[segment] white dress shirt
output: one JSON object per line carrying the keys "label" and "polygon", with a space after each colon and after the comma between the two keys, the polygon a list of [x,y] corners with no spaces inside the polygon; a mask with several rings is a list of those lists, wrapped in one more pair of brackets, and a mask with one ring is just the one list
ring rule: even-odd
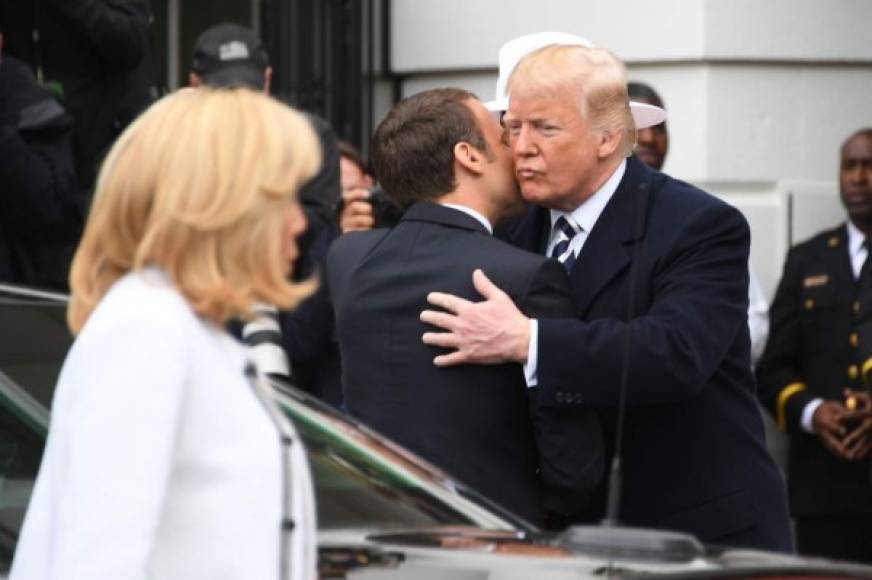
{"label": "white dress shirt", "polygon": [[751,343],[751,361],[752,367],[756,366],[764,351],[769,331],[768,303],[764,295],[759,282],[749,262],[749,296],[748,321]]}
{"label": "white dress shirt", "polygon": [[[849,219],[847,225],[848,250],[853,273],[855,280],[859,278],[862,267],[868,256],[868,251],[864,244],[865,236]],[[815,398],[804,406],[801,418],[801,426],[803,430],[809,433],[814,433],[813,422],[813,414],[824,400],[820,398]]]}
{"label": "white dress shirt", "polygon": [[[114,284],[92,313],[66,358],[55,395],[47,444],[11,570],[10,580],[279,579],[283,481],[279,436],[264,407],[244,375],[245,349],[222,329],[202,320],[159,270],[151,269],[126,275]],[[295,498],[312,517],[296,514],[298,533],[307,538],[309,570],[298,578],[314,579],[314,498]]]}
{"label": "white dress shirt", "polygon": [[[588,236],[602,212],[617,189],[626,170],[626,160],[623,160],[605,183],[579,206],[569,213],[557,210],[550,210],[551,230],[548,244],[546,248],[546,255],[550,256],[553,249],[558,241],[558,237],[555,233],[554,225],[560,216],[569,215],[582,230],[572,238],[569,246],[577,258],[580,253]],[[528,348],[528,357],[524,369],[527,386],[532,387],[538,384],[537,370],[538,360],[538,323],[537,319],[530,319],[530,340]]]}
{"label": "white dress shirt", "polygon": [[475,219],[484,226],[488,233],[493,234],[493,228],[489,220],[476,210],[463,205],[447,203],[442,203],[441,205],[460,211]]}

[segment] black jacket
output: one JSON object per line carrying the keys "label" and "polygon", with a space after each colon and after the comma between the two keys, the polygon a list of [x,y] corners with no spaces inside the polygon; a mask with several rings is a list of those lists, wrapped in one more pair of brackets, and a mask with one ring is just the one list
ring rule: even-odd
{"label": "black jacket", "polygon": [[[142,0],[0,0],[0,28],[4,35],[4,51],[27,63],[36,74],[41,73],[43,82],[57,91],[64,106],[73,118],[73,147],[78,184],[86,196],[92,188],[100,162],[118,134],[149,99],[147,83],[136,82],[130,75],[149,73],[139,67],[149,49],[149,4]],[[34,42],[34,31],[38,31],[39,42]],[[139,95],[131,95],[133,89],[144,93]]]}
{"label": "black jacket", "polygon": [[460,211],[430,203],[413,205],[395,228],[347,234],[339,238],[328,255],[328,281],[334,305],[343,365],[343,388],[349,412],[512,511],[535,522],[542,522],[543,510],[565,514],[582,507],[603,475],[602,436],[596,417],[587,407],[545,408],[537,404],[537,389],[527,389],[520,364],[436,368],[432,360],[441,350],[422,344],[422,335],[428,328],[418,319],[430,291],[445,291],[473,300],[480,299],[472,284],[472,272],[479,267],[529,316],[566,316],[572,309],[565,269],[555,261],[516,249],[490,236],[479,222]]}
{"label": "black jacket", "polygon": [[322,157],[321,167],[316,175],[300,189],[298,196],[307,220],[307,228],[299,241],[301,247],[304,251],[311,245],[315,244],[325,231],[332,232],[331,236],[335,237],[337,228],[336,221],[336,210],[341,194],[339,161],[340,157],[335,133],[327,121],[315,114],[306,114],[319,139]]}
{"label": "black jacket", "polygon": [[844,388],[863,389],[859,371],[860,360],[854,336],[860,323],[872,317],[872,304],[862,302],[860,312],[853,311],[857,288],[849,256],[846,226],[823,232],[791,249],[770,312],[770,334],[766,349],[758,367],[760,399],[789,433],[788,484],[791,509],[793,515],[872,516],[872,484],[868,478],[872,460],[856,463],[844,461],[826,450],[818,437],[801,430],[801,412],[812,399],[842,400]]}
{"label": "black jacket", "polygon": [[332,225],[321,226],[321,233],[306,249],[294,265],[294,279],[299,280],[310,278],[318,281],[318,287],[315,292],[292,311],[281,311],[280,316],[283,344],[292,367],[296,386],[314,395],[337,408],[341,407],[342,400],[341,383],[341,364],[339,350],[335,335],[333,309],[324,276],[324,267],[329,247],[338,234]]}
{"label": "black jacket", "polygon": [[52,96],[36,84],[27,67],[12,57],[4,55],[0,68],[0,281],[57,289],[65,289],[69,261],[81,228],[82,218],[75,195],[76,191],[70,142],[71,119]]}

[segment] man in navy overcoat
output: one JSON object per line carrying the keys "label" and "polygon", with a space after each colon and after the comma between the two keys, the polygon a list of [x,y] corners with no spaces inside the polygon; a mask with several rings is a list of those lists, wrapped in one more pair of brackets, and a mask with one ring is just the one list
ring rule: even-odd
{"label": "man in navy overcoat", "polygon": [[[573,318],[526,318],[497,286],[479,276],[476,286],[485,299],[478,303],[443,293],[431,293],[430,302],[442,310],[426,310],[421,318],[448,331],[425,332],[424,342],[454,350],[435,359],[437,365],[512,361],[524,364],[530,385],[540,383],[539,400],[561,407],[586,404],[598,409],[607,439],[613,443],[622,370],[627,369],[626,420],[623,441],[623,487],[619,516],[624,524],[691,532],[705,542],[789,551],[792,546],[783,480],[765,447],[762,421],[756,404],[747,321],[749,227],[738,210],[696,188],[648,168],[632,155],[639,115],[629,108],[624,67],[609,51],[559,40],[528,54],[522,50],[507,71],[508,108],[503,120],[523,196],[530,205],[525,215],[502,233],[512,244],[556,258],[570,271],[576,313]],[[604,515],[605,491],[593,509],[577,515],[578,521],[594,521]]]}

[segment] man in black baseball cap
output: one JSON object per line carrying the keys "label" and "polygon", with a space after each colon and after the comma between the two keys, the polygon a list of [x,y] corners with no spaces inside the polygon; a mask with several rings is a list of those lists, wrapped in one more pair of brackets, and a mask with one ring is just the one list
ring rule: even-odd
{"label": "man in black baseball cap", "polygon": [[[247,87],[270,94],[272,74],[267,51],[262,40],[253,30],[234,23],[223,23],[207,29],[200,34],[195,43],[193,50],[189,85],[195,88],[202,85],[219,88]],[[340,197],[339,158],[336,136],[327,121],[317,115],[306,113],[322,143],[322,169],[300,192],[300,198],[309,226],[299,242],[303,249],[308,248],[324,230],[335,230],[335,207]]]}
{"label": "man in black baseball cap", "polygon": [[209,85],[219,87],[246,86],[269,93],[272,70],[270,66],[267,53],[262,41],[254,31],[233,23],[224,23],[205,30],[198,38],[194,47],[192,64],[189,82],[191,86]]}
{"label": "man in black baseball cap", "polygon": [[[262,370],[279,376],[286,375],[298,386],[335,405],[341,401],[340,368],[338,350],[332,332],[332,310],[326,290],[323,284],[314,295],[302,303],[296,311],[267,314],[275,309],[262,304],[250,330],[241,327],[232,329],[254,347],[253,354]],[[203,85],[220,88],[248,87],[269,94],[272,74],[266,47],[254,31],[234,23],[223,23],[201,32],[194,46],[189,84],[194,88]],[[327,121],[309,112],[308,117],[319,136],[322,146],[322,167],[318,174],[300,190],[299,196],[307,221],[307,229],[297,241],[300,251],[300,257],[294,267],[294,275],[302,279],[312,275],[321,265],[332,240],[338,235],[335,223],[335,207],[340,197],[339,156],[336,136]],[[274,348],[276,340],[280,340],[281,349]],[[270,333],[256,332],[260,329],[271,329]],[[285,352],[290,360],[282,359]]]}

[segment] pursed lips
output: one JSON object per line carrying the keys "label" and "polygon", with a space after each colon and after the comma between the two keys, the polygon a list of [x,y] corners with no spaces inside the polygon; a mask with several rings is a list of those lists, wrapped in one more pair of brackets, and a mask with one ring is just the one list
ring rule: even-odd
{"label": "pursed lips", "polygon": [[516,174],[519,180],[529,180],[535,178],[541,173],[537,171],[529,168],[516,168]]}

